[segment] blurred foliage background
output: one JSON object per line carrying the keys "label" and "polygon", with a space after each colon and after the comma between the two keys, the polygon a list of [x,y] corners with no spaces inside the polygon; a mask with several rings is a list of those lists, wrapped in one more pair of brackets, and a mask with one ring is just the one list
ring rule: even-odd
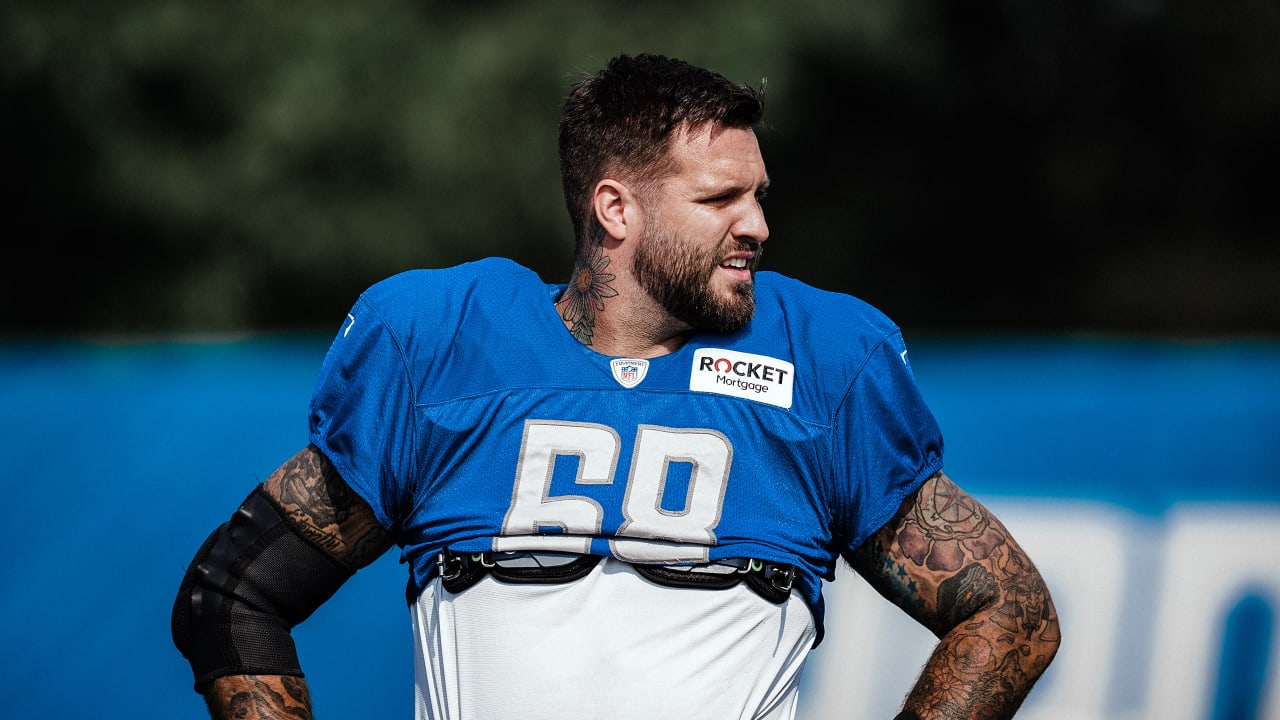
{"label": "blurred foliage background", "polygon": [[553,282],[567,278],[572,245],[560,190],[555,141],[559,105],[572,82],[619,52],[659,51],[715,68],[736,81],[767,84],[768,113],[761,140],[774,184],[765,205],[772,231],[765,266],[868,299],[912,331],[1130,334],[1200,337],[1280,335],[1280,223],[1275,175],[1280,155],[1280,6],[1271,0],[956,1],[628,2],[243,1],[195,2],[0,0],[0,138],[4,154],[7,247],[0,274],[5,311],[0,335],[170,335],[332,330],[364,286],[403,269],[451,264],[489,255],[513,256]]}

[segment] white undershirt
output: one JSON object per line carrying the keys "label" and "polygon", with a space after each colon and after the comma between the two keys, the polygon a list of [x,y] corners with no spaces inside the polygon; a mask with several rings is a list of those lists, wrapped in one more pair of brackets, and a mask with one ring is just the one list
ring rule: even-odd
{"label": "white undershirt", "polygon": [[661,587],[641,577],[626,563],[607,558],[583,578],[563,584],[508,584],[488,576],[458,595],[444,591],[438,578],[428,585],[411,609],[415,639],[416,715],[418,720],[656,720],[672,718],[719,720],[789,720],[795,716],[800,674],[816,633],[808,606],[794,593],[784,605],[771,604],[742,583],[725,590]]}

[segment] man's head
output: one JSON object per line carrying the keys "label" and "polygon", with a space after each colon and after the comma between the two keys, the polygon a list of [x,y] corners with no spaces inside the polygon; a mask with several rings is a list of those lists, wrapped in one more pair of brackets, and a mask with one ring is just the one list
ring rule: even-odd
{"label": "man's head", "polygon": [[574,225],[579,268],[598,266],[603,251],[606,265],[618,252],[627,260],[610,266],[610,272],[624,272],[668,316],[684,327],[727,332],[743,326],[755,312],[752,279],[768,231],[758,202],[769,182],[753,129],[763,114],[762,92],[732,83],[715,72],[662,56],[615,57],[602,72],[577,84],[567,100],[560,127],[560,149],[566,202]]}
{"label": "man's head", "polygon": [[618,177],[637,184],[641,190],[659,180],[670,165],[668,154],[673,137],[684,130],[696,130],[712,122],[730,128],[753,128],[763,116],[763,91],[733,83],[720,74],[676,59],[647,53],[634,56],[620,55],[612,59],[602,71],[576,84],[565,101],[559,127],[559,150],[564,197],[572,223],[578,257],[583,257],[582,245],[591,232],[592,218],[591,195],[595,183],[607,176]]}

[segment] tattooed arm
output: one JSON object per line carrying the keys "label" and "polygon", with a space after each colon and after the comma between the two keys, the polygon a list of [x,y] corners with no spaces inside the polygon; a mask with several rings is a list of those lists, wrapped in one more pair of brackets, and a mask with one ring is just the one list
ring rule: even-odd
{"label": "tattooed arm", "polygon": [[[306,537],[346,564],[357,569],[367,566],[390,547],[391,539],[376,521],[370,507],[352,491],[326,457],[315,446],[308,446],[275,471],[264,483],[264,489],[287,513],[287,519]],[[212,719],[236,718],[249,720],[283,718],[306,720],[312,717],[309,691],[305,680],[299,677],[275,675],[234,675],[218,678],[211,683],[204,696]]]}
{"label": "tattooed arm", "polygon": [[1058,621],[1052,599],[1037,569],[1000,521],[940,471],[904,502],[898,513],[848,558],[854,568],[881,594],[941,638],[905,702],[904,710],[916,713],[923,720],[995,719],[1012,717],[1056,653],[1060,639]]}

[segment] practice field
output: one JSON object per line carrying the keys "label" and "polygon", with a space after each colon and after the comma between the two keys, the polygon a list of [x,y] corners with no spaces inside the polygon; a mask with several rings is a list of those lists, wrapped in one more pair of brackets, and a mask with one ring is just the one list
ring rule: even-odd
{"label": "practice field", "polygon": [[[1280,605],[1280,482],[1273,467],[1280,440],[1280,343],[1257,341],[1188,343],[1131,340],[922,338],[910,343],[911,364],[945,432],[949,474],[995,509],[1025,544],[1055,590],[1066,638],[1063,650],[1019,717],[1047,720],[1280,718],[1280,647],[1274,618]],[[226,518],[254,485],[306,442],[306,402],[329,339],[315,336],[274,336],[232,340],[143,342],[15,341],[0,343],[0,481],[8,507],[3,533],[0,641],[10,654],[0,696],[7,717],[197,718],[205,716],[185,663],[169,641],[170,604],[186,564],[207,533]],[[404,568],[392,553],[355,578],[295,633],[321,717],[411,718],[413,691]],[[928,634],[904,621],[849,574],[843,572],[829,592],[829,639],[813,654],[800,707],[803,720],[890,716],[928,650]]]}

